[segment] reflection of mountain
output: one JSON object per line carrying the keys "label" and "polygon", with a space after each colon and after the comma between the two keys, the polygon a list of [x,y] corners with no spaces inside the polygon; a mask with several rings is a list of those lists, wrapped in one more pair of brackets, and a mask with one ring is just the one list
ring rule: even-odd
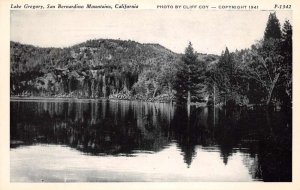
{"label": "reflection of mountain", "polygon": [[11,138],[13,142],[22,141],[26,144],[40,143],[59,144],[65,144],[85,152],[114,154],[121,153],[129,153],[136,150],[159,151],[168,142],[167,133],[163,132],[165,128],[169,127],[173,114],[173,108],[169,106],[168,107],[163,104],[154,104],[127,102],[108,102],[104,101],[91,103],[85,102],[76,103],[72,102],[25,102],[27,103],[16,102],[12,103],[11,116]]}
{"label": "reflection of mountain", "polygon": [[251,110],[241,109],[225,110],[206,108],[199,108],[191,107],[191,116],[187,115],[186,107],[175,106],[168,104],[154,103],[107,101],[80,102],[11,102],[11,148],[21,144],[30,145],[36,143],[61,144],[75,148],[80,151],[93,154],[109,154],[113,155],[122,154],[128,155],[136,151],[159,151],[165,148],[172,142],[176,142],[185,163],[190,167],[199,147],[212,151],[220,153],[220,158],[226,166],[230,161],[230,157],[235,154],[242,153],[243,163],[248,169],[253,178],[269,181],[291,181],[291,149],[292,145],[291,118],[291,112],[268,112],[264,110]]}

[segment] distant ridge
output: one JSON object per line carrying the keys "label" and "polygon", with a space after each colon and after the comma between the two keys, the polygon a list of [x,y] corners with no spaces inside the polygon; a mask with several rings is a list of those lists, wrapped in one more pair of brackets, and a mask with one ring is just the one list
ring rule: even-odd
{"label": "distant ridge", "polygon": [[[172,74],[175,67],[181,60],[181,54],[177,54],[157,43],[141,43],[130,40],[108,39],[93,39],[64,48],[40,47],[33,46],[11,41],[10,46],[11,54],[10,58],[11,88],[11,95],[28,94],[34,96],[64,96],[92,98],[101,97],[107,97],[113,94],[122,92],[123,93],[140,94],[143,96],[153,96],[167,93],[169,87],[165,86],[168,83],[162,83],[158,90],[155,90],[156,83],[153,77],[164,76]],[[211,64],[217,60],[219,56],[211,55],[199,54],[198,59],[205,64]]]}

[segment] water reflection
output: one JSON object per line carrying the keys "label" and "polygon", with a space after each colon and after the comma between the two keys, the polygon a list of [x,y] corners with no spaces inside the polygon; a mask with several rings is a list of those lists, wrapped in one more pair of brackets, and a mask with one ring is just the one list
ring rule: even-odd
{"label": "water reflection", "polygon": [[[252,180],[275,181],[291,181],[291,152],[292,145],[291,138],[291,112],[270,112],[263,109],[250,111],[242,108],[227,110],[191,107],[189,116],[186,107],[178,107],[168,104],[157,103],[97,101],[29,101],[25,102],[17,101],[11,101],[11,148],[24,147],[41,144],[60,145],[66,145],[88,155],[106,156],[105,155],[138,157],[142,154],[160,155],[175,145],[177,153],[182,154],[183,162],[189,170],[181,172],[200,170],[204,167],[203,164],[213,164],[211,168],[219,168],[216,163],[222,163],[223,169],[219,173],[225,172],[234,165],[243,164]],[[208,162],[207,158],[216,154],[220,154],[216,160]],[[190,178],[198,181],[204,180],[208,177],[202,176],[201,178]],[[228,173],[228,179],[221,179],[227,181],[231,181],[239,178],[230,178]],[[181,177],[179,181],[185,178]]]}
{"label": "water reflection", "polygon": [[12,125],[11,136],[13,141],[21,141],[28,145],[36,143],[59,144],[64,144],[75,148],[81,151],[94,154],[103,153],[109,154],[130,153],[135,150],[158,151],[168,142],[166,131],[162,130],[170,128],[170,121],[174,114],[174,108],[163,104],[152,104],[133,102],[109,102],[105,101],[91,103],[81,102],[18,102],[12,103],[12,113],[11,121]]}

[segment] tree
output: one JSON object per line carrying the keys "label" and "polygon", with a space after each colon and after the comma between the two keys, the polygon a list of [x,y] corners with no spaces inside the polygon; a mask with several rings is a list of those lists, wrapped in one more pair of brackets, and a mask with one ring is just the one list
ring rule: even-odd
{"label": "tree", "polygon": [[[284,77],[286,75],[287,65],[285,62],[286,56],[282,52],[282,36],[280,28],[280,24],[277,18],[275,13],[271,13],[265,30],[264,39],[256,45],[253,45],[249,55],[248,56],[247,71],[244,73],[251,79],[255,80],[257,84],[264,89],[266,94],[264,99],[266,104],[269,105],[274,96],[274,91],[276,92],[280,85],[280,81],[285,80]],[[288,30],[289,26],[286,23],[284,34]]]}
{"label": "tree", "polygon": [[282,31],[282,39],[281,52],[284,58],[284,67],[285,71],[283,74],[283,79],[282,83],[284,88],[283,89],[289,99],[289,101],[292,101],[292,57],[293,56],[292,51],[293,48],[292,43],[292,27],[289,21],[288,20],[284,23]]}
{"label": "tree", "polygon": [[260,43],[259,43],[252,47],[248,61],[248,65],[247,70],[245,73],[250,79],[254,79],[257,85],[261,86],[265,91],[264,97],[266,97],[265,102],[268,106],[272,97],[273,91],[277,83],[280,76],[282,70],[281,65],[282,61],[282,57],[276,49],[276,40],[268,40],[268,43],[265,43],[264,46]]}
{"label": "tree", "polygon": [[199,91],[204,88],[203,84],[204,78],[204,64],[201,64],[197,59],[197,54],[194,50],[190,41],[189,44],[187,48],[185,49],[185,53],[182,57],[181,61],[177,66],[176,83],[175,81],[174,89],[176,90],[176,94],[175,94],[178,102],[185,102],[189,105],[190,104],[192,100],[190,99],[193,97],[197,97],[198,94],[199,96]]}
{"label": "tree", "polygon": [[219,76],[218,86],[223,93],[227,94],[231,92],[232,91],[233,65],[232,57],[229,52],[228,48],[226,46],[225,52],[221,54],[221,56],[218,64],[217,65],[218,68],[220,72],[216,72],[221,75],[223,76]]}
{"label": "tree", "polygon": [[176,71],[175,64],[162,64],[161,67],[161,71],[159,72],[157,77],[159,82],[162,87],[167,89],[167,93],[170,97],[172,94],[172,90],[176,81]]}
{"label": "tree", "polygon": [[243,69],[240,64],[242,59],[241,52],[236,51],[235,53],[230,53],[227,47],[226,47],[225,51],[223,51],[218,62],[212,66],[210,70],[206,73],[207,77],[206,81],[208,89],[213,97],[215,104],[222,103],[226,105],[229,103],[232,105],[240,104],[244,104],[248,101],[245,95],[245,80],[243,77]]}
{"label": "tree", "polygon": [[274,12],[275,13],[271,13],[269,16],[266,28],[264,34],[264,41],[266,41],[272,38],[273,39],[280,39],[281,37],[281,30],[279,21],[277,17],[276,18],[276,13]]}

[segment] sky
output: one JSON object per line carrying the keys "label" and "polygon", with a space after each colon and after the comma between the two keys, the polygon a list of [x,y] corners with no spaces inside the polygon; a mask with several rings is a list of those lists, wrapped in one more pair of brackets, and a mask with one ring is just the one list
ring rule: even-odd
{"label": "sky", "polygon": [[[185,10],[179,11],[169,10],[153,10],[109,11],[82,11],[70,10],[58,11],[11,11],[11,40],[14,41],[34,45],[41,47],[68,47],[85,41],[91,39],[112,39],[131,40],[143,43],[158,43],[177,53],[183,53],[190,40],[195,50],[200,53],[205,53],[220,54],[227,46],[230,51],[241,50],[239,49],[248,48],[258,40],[262,39],[270,11],[191,11]],[[292,11],[277,11],[276,14],[281,24],[287,19],[292,23]]]}

